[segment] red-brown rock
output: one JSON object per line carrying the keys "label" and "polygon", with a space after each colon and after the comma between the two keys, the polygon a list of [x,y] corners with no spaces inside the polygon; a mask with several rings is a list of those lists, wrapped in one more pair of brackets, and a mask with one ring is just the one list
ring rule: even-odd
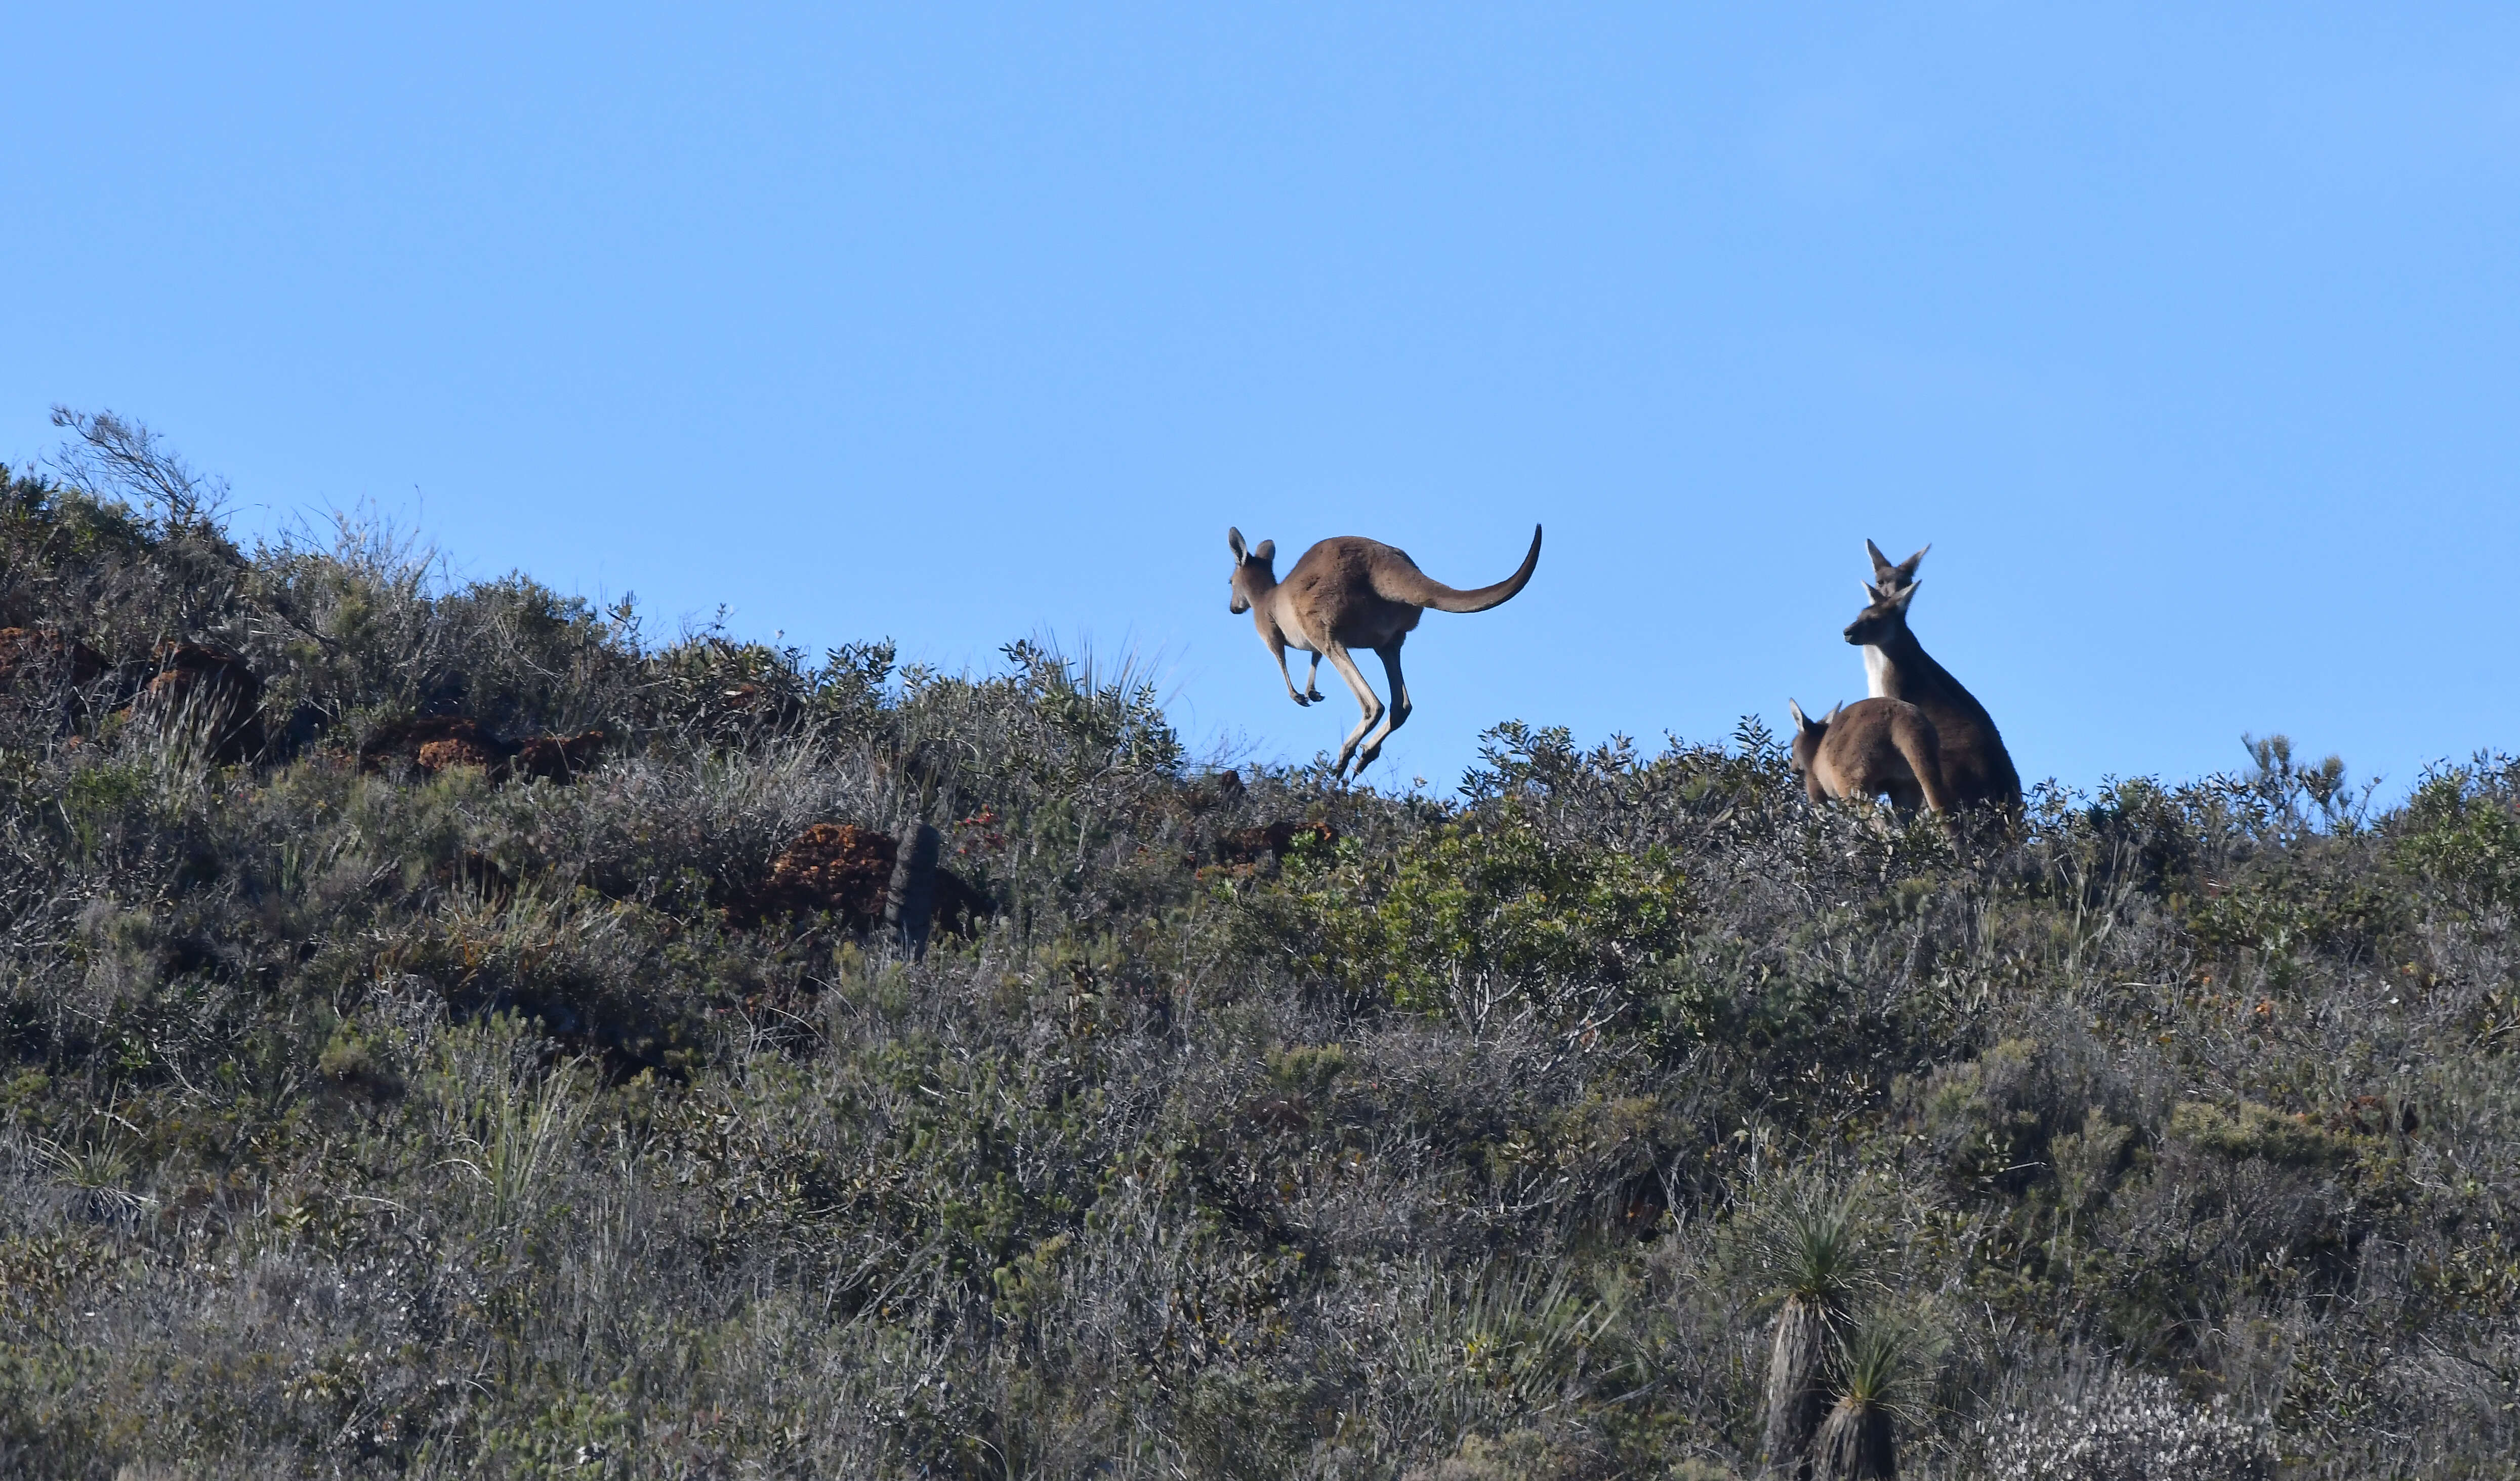
{"label": "red-brown rock", "polygon": [[829,911],[863,925],[880,918],[899,845],[892,837],[847,825],[818,824],[806,830],[774,859],[770,876],[762,891],[764,907],[787,912]]}
{"label": "red-brown rock", "polygon": [[0,692],[15,690],[22,683],[46,683],[66,679],[73,685],[83,685],[99,677],[106,665],[102,656],[89,647],[54,629],[11,627],[0,630]]}
{"label": "red-brown rock", "polygon": [[431,775],[451,765],[481,766],[495,780],[533,777],[562,783],[591,767],[608,737],[602,730],[591,730],[572,737],[537,737],[514,744],[493,735],[469,718],[432,715],[378,728],[360,748],[357,759],[362,770],[376,772],[394,759]]}
{"label": "red-brown rock", "polygon": [[586,731],[572,737],[542,737],[530,739],[520,743],[510,763],[510,776],[532,777],[564,783],[591,767],[608,738],[607,733],[599,729]]}
{"label": "red-brown rock", "polygon": [[430,716],[381,726],[371,734],[357,754],[361,771],[382,771],[393,759],[432,774],[448,764],[472,764],[490,768],[505,762],[512,748],[469,719],[450,716]]}
{"label": "red-brown rock", "polygon": [[[900,843],[894,836],[850,825],[819,824],[805,830],[775,857],[768,878],[749,895],[729,903],[726,914],[731,922],[746,925],[781,917],[829,912],[858,930],[882,924],[900,858]],[[938,869],[933,873],[931,925],[961,934],[970,934],[989,918],[989,901],[954,872]]]}
{"label": "red-brown rock", "polygon": [[420,770],[432,775],[450,766],[469,765],[490,770],[502,767],[506,759],[494,750],[471,739],[445,738],[425,742],[418,748],[414,760]]}

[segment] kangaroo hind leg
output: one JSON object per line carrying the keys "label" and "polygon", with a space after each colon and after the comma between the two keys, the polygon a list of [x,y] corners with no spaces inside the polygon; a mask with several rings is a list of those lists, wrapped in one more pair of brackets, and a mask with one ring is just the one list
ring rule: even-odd
{"label": "kangaroo hind leg", "polygon": [[1357,762],[1358,772],[1377,758],[1383,743],[1393,732],[1405,724],[1413,708],[1401,666],[1401,639],[1395,638],[1392,642],[1375,650],[1384,666],[1389,694],[1388,709],[1380,728],[1365,744]]}
{"label": "kangaroo hind leg", "polygon": [[1913,774],[1917,790],[1925,806],[1938,815],[1949,816],[1953,810],[1953,801],[1945,777],[1938,734],[1931,722],[1919,713],[1911,712],[1899,716],[1892,725],[1892,741]]}
{"label": "kangaroo hind leg", "polygon": [[1363,712],[1361,720],[1342,744],[1333,767],[1333,777],[1345,774],[1350,760],[1368,733],[1384,715],[1385,707],[1363,675],[1345,647],[1333,639],[1323,644],[1323,653],[1347,683],[1356,696]]}

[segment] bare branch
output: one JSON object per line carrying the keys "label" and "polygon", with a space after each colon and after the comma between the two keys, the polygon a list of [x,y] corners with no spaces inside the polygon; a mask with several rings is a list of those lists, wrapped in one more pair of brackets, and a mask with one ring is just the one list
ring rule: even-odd
{"label": "bare branch", "polygon": [[225,478],[201,474],[170,450],[143,424],[109,411],[86,413],[57,404],[52,410],[52,425],[72,431],[75,440],[66,441],[51,462],[77,489],[95,495],[124,499],[154,513],[168,529],[217,525],[232,494]]}

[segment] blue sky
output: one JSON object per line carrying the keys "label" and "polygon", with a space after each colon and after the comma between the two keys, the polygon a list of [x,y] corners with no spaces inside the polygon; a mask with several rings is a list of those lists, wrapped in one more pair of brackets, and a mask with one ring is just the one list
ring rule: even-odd
{"label": "blue sky", "polygon": [[1383,780],[1449,787],[1498,719],[1695,740],[1862,692],[1860,655],[1842,643],[1869,535],[1899,556],[1930,540],[1914,628],[1997,716],[2025,777],[2190,776],[2240,762],[2239,733],[2277,731],[2401,785],[2427,761],[2520,740],[2501,592],[2519,472],[2520,12],[2477,6],[2116,9],[2006,6],[674,9],[551,9],[17,7],[2,21],[0,459],[45,453],[53,402],[137,415],[236,486],[248,531],[369,501],[418,524],[473,576],[518,568],[589,597],[634,591],[658,624],[709,616],[809,647],[890,634],[912,657],[958,668],[1032,633],[1154,658],[1191,740],[1275,759],[1334,747],[1353,711],[1289,704],[1248,621],[1226,614],[1227,525],[1294,553],[1332,533],[1375,535],[1458,586],[1501,578],[1543,519],[1549,544],[1530,590],[1486,615],[1429,615],[1408,649],[1418,715],[1385,751]]}

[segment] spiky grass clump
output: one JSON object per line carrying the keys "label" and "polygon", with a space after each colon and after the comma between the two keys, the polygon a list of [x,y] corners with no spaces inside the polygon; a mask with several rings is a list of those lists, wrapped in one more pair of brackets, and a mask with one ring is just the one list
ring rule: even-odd
{"label": "spiky grass clump", "polygon": [[1775,1283],[1787,1297],[1841,1310],[1863,1280],[1867,1253],[1862,1235],[1857,1197],[1852,1192],[1834,1193],[1814,1187],[1794,1189],[1760,1224],[1760,1254]]}
{"label": "spiky grass clump", "polygon": [[1908,1410],[1925,1365],[1926,1350],[1919,1330],[1902,1319],[1874,1317],[1852,1324],[1838,1346],[1839,1392],[1814,1446],[1815,1475],[1824,1481],[1896,1481],[1896,1420]]}
{"label": "spiky grass clump", "polygon": [[1831,1331],[1841,1322],[1863,1274],[1864,1252],[1855,1198],[1807,1187],[1795,1190],[1758,1226],[1761,1261],[1785,1298],[1775,1322],[1767,1393],[1764,1449],[1769,1464],[1781,1474],[1808,1475],[1812,1442],[1829,1403],[1822,1369]]}

